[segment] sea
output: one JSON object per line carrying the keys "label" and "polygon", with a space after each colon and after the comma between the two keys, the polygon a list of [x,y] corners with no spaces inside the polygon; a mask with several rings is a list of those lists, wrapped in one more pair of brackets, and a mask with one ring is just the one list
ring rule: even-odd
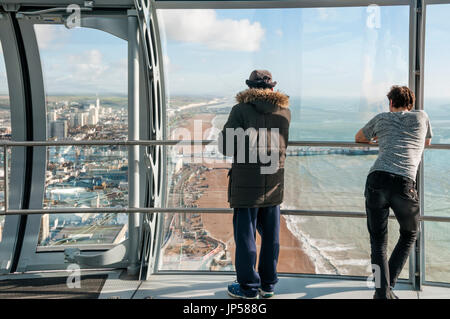
{"label": "sea", "polygon": [[[298,155],[288,156],[285,165],[285,195],[282,208],[289,209],[353,212],[365,212],[364,203],[364,185],[368,173],[377,156],[371,152],[349,152],[341,155],[330,148],[305,147],[305,151]],[[355,276],[367,276],[371,273],[369,237],[365,218],[283,216],[286,220],[288,228],[302,244],[304,250],[314,263],[316,274],[335,274]],[[338,98],[334,99],[314,98],[291,98],[291,120],[289,140],[314,141],[354,141],[355,133],[379,112],[388,111],[387,103],[371,104],[359,98]],[[428,216],[450,216],[450,150],[425,150],[424,155],[425,184],[424,213]],[[425,222],[422,230],[425,237],[425,281],[450,282],[450,223]],[[426,109],[431,121],[434,136],[432,143],[450,144],[450,104],[443,101],[425,101]],[[392,251],[398,239],[399,231],[398,223],[394,220],[390,220],[388,253]],[[218,114],[213,121],[213,126],[218,129],[222,128],[228,116],[227,114]],[[399,277],[409,278],[409,262]]]}

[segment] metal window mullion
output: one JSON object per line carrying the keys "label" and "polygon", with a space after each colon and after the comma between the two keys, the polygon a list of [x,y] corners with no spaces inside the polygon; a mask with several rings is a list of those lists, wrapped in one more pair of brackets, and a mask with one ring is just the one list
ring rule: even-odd
{"label": "metal window mullion", "polygon": [[[3,46],[3,57],[5,60],[6,73],[9,92],[11,127],[11,139],[15,141],[21,141],[26,140],[26,128],[23,117],[25,112],[25,88],[24,79],[22,76],[22,67],[12,13],[0,13],[0,40]],[[11,148],[11,173],[13,173],[14,178],[8,186],[8,206],[15,208],[20,208],[23,201],[25,178],[24,179],[26,157],[24,148]],[[17,241],[17,233],[20,221],[20,216],[11,216],[5,218],[4,222],[3,237],[0,247],[0,273],[8,273],[10,270]],[[1,141],[3,146],[8,141]]]}
{"label": "metal window mullion", "polygon": [[178,1],[155,1],[155,5],[157,9],[265,9],[288,8],[307,8],[330,7],[348,7],[367,6],[372,4],[376,4],[382,6],[407,5],[411,4],[409,0],[342,0],[338,1],[334,0],[286,0],[272,1],[268,0],[264,1],[215,1]]}
{"label": "metal window mullion", "polygon": [[[421,291],[425,277],[425,236],[426,232],[424,227],[425,223],[424,216],[425,218],[425,182],[424,159],[424,154],[422,158],[418,174],[419,174],[420,202],[420,218],[421,216],[419,238],[417,242],[418,248],[418,254],[416,258],[416,262],[419,268],[416,280],[416,289]],[[418,110],[424,110],[424,95],[425,55],[425,46],[426,24],[426,0],[421,0],[422,4],[420,15],[421,19],[420,24],[420,29],[418,46],[420,69],[418,76],[420,85],[420,98],[418,106]]]}
{"label": "metal window mullion", "polygon": [[[415,16],[412,39],[414,39],[414,51],[412,57],[413,73],[410,79],[413,80],[414,87],[413,87],[416,97],[415,110],[424,110],[424,56],[425,34],[425,25],[426,7],[424,4],[424,0],[414,0],[414,14]],[[422,158],[417,175],[417,184],[420,201],[420,220],[418,236],[414,248],[412,256],[412,268],[411,273],[413,276],[413,288],[420,292],[424,277],[424,219],[423,221],[424,214],[424,157],[422,154]]]}
{"label": "metal window mullion", "polygon": [[[150,199],[149,205],[156,207],[162,206],[162,200],[161,196],[163,185],[164,167],[161,161],[164,156],[164,146],[160,141],[165,137],[163,125],[163,121],[164,107],[162,103],[164,95],[160,69],[162,57],[159,53],[158,45],[160,42],[156,35],[155,24],[155,16],[154,1],[150,0],[134,0],[140,27],[141,45],[144,57],[144,72],[146,79],[148,94],[150,121],[150,134],[149,139],[160,142],[149,145],[150,152],[144,156],[148,156],[149,195]],[[155,252],[159,252],[159,247],[153,245],[157,242],[156,232],[158,219],[156,215],[154,216],[147,214],[144,218],[143,230],[148,232],[143,234],[143,238],[150,237],[143,250],[143,254],[141,257],[141,272],[140,277],[147,279],[154,265]],[[148,263],[145,261],[148,255]]]}
{"label": "metal window mullion", "polygon": [[[145,83],[144,86],[146,93],[146,103],[148,106],[147,112],[148,111],[150,115],[150,120],[148,124],[150,129],[148,138],[152,139],[154,138],[153,133],[152,117],[154,116],[152,107],[153,107],[152,99],[154,92],[153,88],[154,70],[151,52],[149,52],[151,47],[150,36],[149,38],[150,32],[149,13],[148,8],[146,8],[150,0],[145,3],[140,0],[134,0],[137,17],[137,21],[139,25],[139,29],[138,36],[139,34],[140,52],[142,53],[143,61],[142,69]],[[142,269],[145,263],[148,247],[141,246],[140,253],[140,258],[139,277],[142,277]],[[147,244],[144,239],[147,235],[145,232],[147,220],[145,213],[142,219],[142,225],[139,238],[141,245]],[[154,171],[150,172],[147,172],[149,192],[150,202],[152,201],[152,182]],[[154,167],[152,163],[150,163],[150,167]],[[145,151],[144,157],[148,156]],[[150,162],[154,161],[150,158]]]}
{"label": "metal window mullion", "polygon": [[[416,55],[417,51],[416,47],[417,37],[417,7],[417,0],[413,0],[410,5],[409,28],[409,88],[415,92],[417,87],[416,82],[417,73],[416,70]],[[409,280],[411,284],[414,284],[415,279],[416,265],[415,258],[416,260],[416,252],[414,248],[411,252],[409,260]]]}
{"label": "metal window mullion", "polygon": [[[36,80],[37,75],[30,70],[37,70],[30,61],[30,57],[28,51],[34,45],[26,40],[35,39],[33,34],[28,34],[22,29],[26,28],[23,24],[19,22],[18,16],[11,14],[11,20],[13,24],[21,67],[21,74],[23,82],[24,110],[21,119],[22,124],[25,128],[25,132],[24,141],[32,141],[36,138],[35,125],[34,121],[35,117],[35,103],[37,89],[39,83],[34,83],[33,79]],[[27,209],[32,205],[33,199],[33,184],[35,157],[35,150],[31,147],[25,147],[24,184],[20,207]],[[28,220],[28,216],[20,216],[19,225],[16,238],[16,244],[14,250],[14,254],[11,265],[10,271],[15,272],[20,266],[21,256],[26,247],[24,244],[27,231]]]}
{"label": "metal window mullion", "polygon": [[[167,137],[166,98],[164,65],[162,47],[159,24],[158,18],[155,6],[153,4],[152,10],[153,24],[156,48],[156,53],[159,57],[158,62],[160,88],[159,105],[160,103],[161,121],[162,139],[166,141]],[[163,238],[164,216],[158,213],[156,217],[156,224],[155,228],[156,232],[153,237],[156,241],[156,245],[155,247],[157,251],[154,254],[155,258],[153,266],[151,270],[154,273],[158,272],[160,257],[161,259],[161,245]],[[161,195],[160,193],[161,201],[161,207],[166,207],[167,189],[167,148],[165,145],[162,149],[162,163],[158,164],[163,166],[161,169],[162,175],[160,176],[161,180]]]}
{"label": "metal window mullion", "polygon": [[[139,67],[138,24],[137,17],[129,13],[128,20],[128,110],[128,139],[135,140],[139,139]],[[139,145],[128,145],[128,185],[129,189],[128,204],[129,208],[135,208],[139,207]],[[128,269],[128,273],[132,275],[137,274],[138,268],[138,250],[139,228],[139,215],[131,214],[128,217],[129,236]]]}
{"label": "metal window mullion", "polygon": [[440,4],[450,4],[450,0],[424,0],[426,1],[425,5],[435,4],[439,5]]}
{"label": "metal window mullion", "polygon": [[8,149],[7,146],[4,146],[3,149],[4,154],[3,158],[4,164],[3,162],[4,176],[3,180],[4,184],[4,208],[5,214],[8,210],[8,197],[9,199],[8,192],[8,158],[7,153]]}

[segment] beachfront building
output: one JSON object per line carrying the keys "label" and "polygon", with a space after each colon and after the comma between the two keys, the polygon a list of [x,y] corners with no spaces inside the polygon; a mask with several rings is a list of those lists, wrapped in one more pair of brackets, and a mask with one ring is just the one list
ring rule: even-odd
{"label": "beachfront building", "polygon": [[[244,80],[254,68],[269,68],[278,82],[277,88],[289,95],[292,116],[285,170],[285,190],[281,222],[278,295],[285,298],[372,298],[366,279],[372,274],[363,194],[365,177],[378,153],[377,145],[354,144],[354,134],[376,113],[387,111],[386,93],[392,84],[406,84],[417,94],[416,110],[427,110],[434,130],[433,144],[426,149],[417,182],[421,201],[420,232],[415,248],[400,277],[398,296],[405,298],[450,297],[450,190],[449,177],[450,124],[449,66],[450,0],[361,0],[155,1],[0,0],[0,206],[5,210],[0,213],[0,298],[41,296],[26,286],[45,272],[49,283],[59,282],[70,265],[78,265],[95,284],[93,289],[80,291],[80,296],[135,298],[226,297],[226,284],[234,280],[234,246],[231,211],[227,201],[227,174],[232,159],[221,156],[214,142],[235,103],[235,94],[245,89]],[[74,3],[81,6],[80,24],[74,26],[65,7]],[[390,223],[389,252],[398,232],[396,223]],[[76,295],[64,288],[56,293],[58,298]],[[1,290],[10,280],[15,280],[15,289]],[[202,141],[193,146],[178,140]],[[126,286],[122,275],[129,275]]]}

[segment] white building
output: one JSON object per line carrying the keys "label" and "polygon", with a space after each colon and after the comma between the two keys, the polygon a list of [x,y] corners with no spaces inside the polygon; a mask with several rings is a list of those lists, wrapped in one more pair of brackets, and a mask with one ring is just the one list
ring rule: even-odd
{"label": "white building", "polygon": [[47,115],[47,121],[50,122],[55,121],[57,120],[57,116],[56,112],[52,111],[53,112],[49,112]]}
{"label": "white building", "polygon": [[99,109],[96,107],[90,107],[89,111],[88,116],[87,124],[90,125],[97,125],[99,118]]}
{"label": "white building", "polygon": [[41,220],[41,226],[39,238],[41,243],[43,242],[49,237],[50,233],[49,214],[43,214]]}
{"label": "white building", "polygon": [[76,112],[78,113],[74,113],[71,118],[71,127],[80,127],[88,124],[88,119],[89,113],[85,112]]}

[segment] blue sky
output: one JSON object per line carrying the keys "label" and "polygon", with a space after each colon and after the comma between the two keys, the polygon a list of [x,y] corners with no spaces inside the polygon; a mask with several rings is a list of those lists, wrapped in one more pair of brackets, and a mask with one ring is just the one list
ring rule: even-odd
{"label": "blue sky", "polygon": [[450,101],[450,15],[450,5],[435,5],[427,7],[426,43],[425,52],[425,81],[424,88],[425,92],[424,96],[426,101],[435,97],[439,98],[443,97],[447,99],[447,105]]}
{"label": "blue sky", "polygon": [[[167,73],[169,90],[174,93],[192,93],[229,94],[245,88],[244,81],[254,68],[263,68],[271,70],[274,78],[279,83],[277,88],[293,96],[318,96],[359,97],[363,95],[369,99],[373,99],[386,91],[392,83],[407,84],[408,60],[408,8],[402,7],[380,8],[380,27],[371,29],[367,27],[368,11],[363,8],[296,9],[244,10],[225,10],[217,11],[217,21],[228,19],[247,19],[253,24],[259,23],[264,30],[264,35],[260,40],[259,50],[246,51],[237,49],[221,50],[209,49],[210,43],[173,41],[169,34],[165,42],[165,53],[169,58],[169,69]],[[175,27],[171,21],[167,22],[166,14],[162,14],[162,24],[165,30]],[[189,19],[180,13],[179,19]],[[168,17],[176,21],[169,12]],[[194,32],[197,30],[186,30],[186,32]]]}
{"label": "blue sky", "polygon": [[46,90],[49,94],[58,93],[67,93],[71,92],[75,94],[91,93],[108,94],[127,94],[127,42],[112,35],[98,30],[83,28],[68,29],[61,25],[37,25],[35,28],[37,35],[44,75],[44,82]]}
{"label": "blue sky", "polygon": [[[269,69],[278,83],[276,88],[292,96],[319,97],[357,97],[370,103],[380,103],[391,84],[407,84],[409,8],[404,7],[379,7],[379,25],[368,25],[369,16],[375,14],[366,7],[351,8],[228,10],[173,11],[161,10],[159,14],[164,46],[164,58],[166,65],[167,86],[170,94],[217,95],[230,96],[245,88],[245,80],[253,69],[262,68]],[[45,87],[48,93],[126,94],[127,45],[125,41],[100,31],[89,29],[76,29],[68,30],[62,26],[38,26],[37,32],[44,72]],[[450,5],[440,6],[429,6],[427,19],[426,82],[425,88],[427,96],[450,96],[447,86],[450,65],[444,52],[450,52],[450,41],[445,41],[450,31]],[[0,61],[0,92],[6,92],[6,85],[3,61]]]}

